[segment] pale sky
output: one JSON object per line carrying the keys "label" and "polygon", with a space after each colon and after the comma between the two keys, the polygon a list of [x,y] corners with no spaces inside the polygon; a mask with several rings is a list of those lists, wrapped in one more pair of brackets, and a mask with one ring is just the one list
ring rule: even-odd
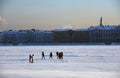
{"label": "pale sky", "polygon": [[94,26],[99,25],[99,20],[102,15],[103,19],[103,24],[106,25],[116,25],[120,24],[120,15],[119,0],[0,0],[0,30],[17,29],[40,29],[47,30],[64,28],[67,26],[72,26],[73,29],[76,29],[87,28],[91,26]]}

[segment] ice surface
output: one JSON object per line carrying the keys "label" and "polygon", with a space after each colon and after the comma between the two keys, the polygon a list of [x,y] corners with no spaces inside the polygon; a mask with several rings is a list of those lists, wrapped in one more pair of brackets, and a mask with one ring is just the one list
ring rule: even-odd
{"label": "ice surface", "polygon": [[[85,46],[81,45],[83,46],[0,46],[0,78],[120,78],[120,47],[119,45],[115,46],[110,45],[108,46],[103,45],[93,46]],[[64,55],[63,60],[58,60],[55,53],[58,51],[63,51],[64,53]],[[28,62],[28,58],[29,54],[34,54],[34,63],[30,63]],[[41,60],[41,52],[44,51],[46,59],[45,60]],[[49,53],[52,52],[53,52],[53,59],[49,59]]]}

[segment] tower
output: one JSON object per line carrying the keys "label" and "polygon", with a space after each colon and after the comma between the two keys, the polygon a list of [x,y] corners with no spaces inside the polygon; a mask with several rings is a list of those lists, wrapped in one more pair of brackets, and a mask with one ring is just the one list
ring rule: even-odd
{"label": "tower", "polygon": [[103,26],[102,20],[102,16],[100,19],[100,26]]}

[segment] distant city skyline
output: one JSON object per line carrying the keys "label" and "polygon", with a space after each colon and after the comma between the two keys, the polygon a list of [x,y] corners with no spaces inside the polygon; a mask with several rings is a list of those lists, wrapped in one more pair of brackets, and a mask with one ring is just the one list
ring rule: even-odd
{"label": "distant city skyline", "polygon": [[73,29],[87,28],[91,26],[94,26],[99,25],[100,17],[103,17],[103,25],[119,25],[120,23],[120,15],[119,17],[120,12],[118,3],[120,3],[119,0],[0,0],[0,31],[4,30],[15,29],[19,30],[20,29],[40,29],[45,30],[60,29],[69,27]]}

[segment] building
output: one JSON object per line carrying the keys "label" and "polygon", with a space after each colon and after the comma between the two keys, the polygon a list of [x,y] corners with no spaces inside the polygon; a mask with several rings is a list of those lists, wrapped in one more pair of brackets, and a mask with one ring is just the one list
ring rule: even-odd
{"label": "building", "polygon": [[41,30],[35,30],[33,34],[34,34],[34,35],[33,39],[34,37],[33,42],[36,43],[44,43],[45,42],[44,38],[45,32]]}
{"label": "building", "polygon": [[95,44],[93,43],[99,43],[97,44],[102,43],[108,44],[115,43],[120,43],[120,25],[115,25],[117,26],[111,25],[103,25],[102,20],[102,16],[100,19],[100,24],[97,26],[91,26],[90,28],[86,29],[78,29],[74,30],[70,29],[58,29],[50,31],[46,30],[37,30],[33,29],[29,30],[11,30],[0,32],[0,43],[7,44],[12,44],[16,45],[22,43],[28,44],[39,43],[37,44],[42,43],[42,44],[51,43],[91,43]]}
{"label": "building", "polygon": [[89,43],[89,30],[85,29],[71,30],[70,28],[69,30],[65,29],[63,30],[56,30],[52,31],[54,32],[54,42],[57,43]]}
{"label": "building", "polygon": [[54,41],[54,33],[50,31],[45,31],[45,33],[44,37],[45,43],[53,43]]}
{"label": "building", "polygon": [[4,31],[2,34],[2,40],[3,38],[2,43],[7,44],[7,43],[11,44],[15,44],[17,40],[16,38],[17,34],[16,32],[18,31],[13,30],[15,31],[12,30],[8,30],[10,31]]}
{"label": "building", "polygon": [[58,30],[53,30],[54,36],[54,43],[72,43],[72,36],[73,30],[65,29],[56,29]]}
{"label": "building", "polygon": [[90,41],[89,36],[89,30],[87,29],[77,29],[79,30],[74,30],[74,31],[72,35],[72,42],[75,43],[89,43],[89,39]]}
{"label": "building", "polygon": [[0,43],[3,43],[4,38],[3,40],[3,34],[4,33],[0,32]]}
{"label": "building", "polygon": [[120,42],[120,26],[108,26],[110,25],[104,26],[102,23],[102,17],[100,20],[100,25],[99,26],[91,27],[89,28],[90,32],[90,42],[93,43],[103,43],[107,44],[116,43]]}
{"label": "building", "polygon": [[20,30],[17,32],[16,39],[16,44],[24,43],[28,42],[27,41],[26,37],[27,33],[25,30]]}

